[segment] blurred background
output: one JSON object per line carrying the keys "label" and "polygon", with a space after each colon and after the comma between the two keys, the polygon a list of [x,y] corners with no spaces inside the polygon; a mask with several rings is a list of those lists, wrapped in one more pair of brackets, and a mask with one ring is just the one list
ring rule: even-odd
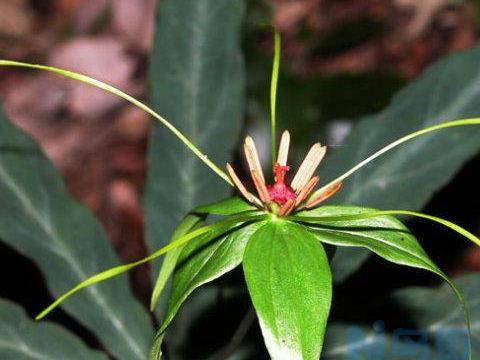
{"label": "blurred background", "polygon": [[[341,143],[358,117],[379,111],[388,105],[392,96],[441,57],[473,47],[477,40],[480,21],[480,0],[318,0],[272,1],[249,1],[242,39],[247,71],[247,108],[244,132],[253,133],[260,141],[264,159],[268,150],[268,95],[272,48],[272,35],[257,25],[271,16],[283,37],[282,70],[279,87],[278,110],[282,127],[288,127],[295,135],[295,146],[301,155],[310,143],[321,139],[333,148]],[[3,68],[0,73],[0,102],[8,118],[35,138],[61,173],[70,192],[94,213],[108,233],[108,237],[123,261],[130,261],[146,255],[143,230],[144,225],[141,203],[147,169],[146,152],[151,119],[139,110],[113,97],[86,86],[48,74]],[[47,64],[84,73],[118,87],[135,97],[148,101],[147,71],[153,38],[156,0],[0,0],[0,58]],[[479,233],[478,194],[467,191],[480,183],[480,156],[467,163],[449,185],[435,195],[426,208]],[[5,271],[14,265],[19,274],[4,280],[0,295],[23,304],[32,313],[50,297],[34,264],[0,244],[0,270]],[[453,274],[480,270],[480,251],[470,247],[456,238],[454,250],[433,241],[437,230],[428,223],[413,221],[412,226],[439,265]],[[412,272],[400,277],[390,266],[372,257],[360,271],[339,287],[339,294],[361,291],[358,279],[375,275],[379,293],[401,285],[431,283],[431,278],[420,279]],[[147,304],[150,292],[149,269],[145,267],[133,273],[132,282],[136,296]],[[20,281],[28,281],[30,288],[16,286]],[[337,317],[344,316],[340,300]],[[65,318],[60,320],[75,328],[74,323]]]}

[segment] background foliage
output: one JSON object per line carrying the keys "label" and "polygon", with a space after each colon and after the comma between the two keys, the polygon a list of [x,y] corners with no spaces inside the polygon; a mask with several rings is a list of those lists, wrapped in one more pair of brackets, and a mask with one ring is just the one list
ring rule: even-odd
{"label": "background foliage", "polygon": [[[93,5],[64,1],[0,2],[0,14],[18,14],[11,27],[0,17],[0,57],[49,63],[95,75],[137,95],[148,97],[152,106],[193,139],[215,162],[235,161],[241,134],[249,132],[260,141],[263,161],[268,164],[267,98],[272,36],[257,23],[272,18],[284,32],[284,49],[278,108],[280,127],[292,130],[296,159],[303,155],[309,143],[319,140],[332,146],[320,174],[324,182],[383,145],[404,134],[439,121],[480,115],[477,98],[480,91],[476,21],[470,14],[474,3],[442,3],[431,9],[411,5],[410,14],[396,2],[352,1],[298,2],[290,7],[280,2],[272,8],[259,1],[213,0],[162,0],[154,17],[154,1],[124,1]],[[149,128],[146,117],[96,92],[45,75],[1,69],[0,94],[7,116],[0,115],[0,226],[2,283],[0,309],[0,355],[1,359],[60,358],[67,350],[71,359],[99,358],[146,359],[154,331],[146,307],[155,266],[139,270],[129,280],[124,277],[98,285],[69,300],[47,323],[33,323],[29,318],[51,299],[85,277],[119,262],[114,248],[125,262],[165,244],[182,215],[196,205],[228,196],[229,190],[160,127]],[[431,276],[383,263],[361,250],[338,250],[333,259],[333,306],[324,353],[325,359],[346,359],[354,351],[359,359],[375,356],[440,359],[444,356],[462,356],[463,349],[443,340],[462,323],[453,295]],[[440,133],[413,142],[361,170],[330,203],[421,210],[450,219],[478,233],[478,159],[480,131],[469,128]],[[267,357],[256,320],[252,312],[241,271],[195,291],[181,309],[166,340],[167,357],[174,359],[259,359]],[[451,274],[474,272],[457,280],[471,305],[474,335],[478,339],[478,252],[468,249],[447,232],[413,221],[408,224],[441,268]],[[426,330],[426,342],[416,333],[398,337],[398,329]],[[465,48],[472,50],[447,56],[428,69],[438,58]],[[96,218],[78,200],[89,208]]]}

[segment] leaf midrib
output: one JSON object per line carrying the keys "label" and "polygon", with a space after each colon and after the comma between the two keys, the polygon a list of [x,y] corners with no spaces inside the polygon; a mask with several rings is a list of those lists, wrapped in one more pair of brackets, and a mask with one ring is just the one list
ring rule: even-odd
{"label": "leaf midrib", "polygon": [[[421,263],[426,264],[424,268],[435,273],[435,274],[440,275],[441,273],[437,269],[420,257],[414,253],[410,253],[408,249],[401,248],[397,244],[384,241],[380,239],[373,238],[369,236],[358,233],[346,231],[338,231],[327,229],[322,228],[322,231],[333,233],[346,233],[350,235],[359,236],[363,238],[368,239],[373,241],[377,241],[384,244],[389,245],[402,252],[412,256],[421,262]],[[359,247],[366,248],[371,251],[374,252],[373,250],[364,245],[352,246],[354,245],[342,245],[332,244],[337,246],[352,247]]]}
{"label": "leaf midrib", "polygon": [[[19,187],[16,184],[5,168],[4,162],[0,157],[0,175],[7,187],[11,189],[12,193],[17,197],[27,213],[36,221],[42,230],[46,233],[47,237],[51,238],[63,251],[55,252],[64,258],[70,265],[75,275],[77,275],[79,281],[84,280],[87,276],[73,256],[68,248],[62,240],[61,236],[55,231],[50,222],[44,220],[24,191]],[[89,287],[86,289],[95,303],[96,301],[103,310],[104,314],[110,314],[106,317],[111,323],[126,340],[134,352],[138,355],[139,359],[144,359],[144,354],[133,337],[128,333],[120,320],[111,312],[106,300],[96,287]]]}
{"label": "leaf midrib", "polygon": [[[188,50],[192,51],[188,57],[188,69],[189,79],[187,89],[188,97],[183,100],[189,103],[185,120],[188,127],[188,134],[195,139],[198,132],[198,101],[200,90],[201,68],[202,70],[205,55],[203,55],[204,41],[202,40],[206,35],[207,29],[207,18],[206,14],[207,10],[204,1],[193,1],[194,13],[200,15],[195,17],[196,21],[189,26],[196,26],[191,35],[191,45]],[[180,197],[185,209],[189,209],[196,205],[192,202],[196,197],[197,192],[197,187],[193,185],[192,179],[198,179],[197,171],[198,165],[195,158],[189,154],[184,160],[183,169],[188,169],[187,173],[190,181],[184,181],[182,191],[184,195]]]}
{"label": "leaf midrib", "polygon": [[[465,107],[477,97],[479,92],[474,90],[479,88],[480,78],[477,74],[469,84],[468,86],[464,86],[453,103],[438,113],[432,113],[429,109],[427,119],[428,120],[421,123],[425,124],[432,124],[440,120],[451,118],[453,114],[457,114],[463,107]],[[349,202],[353,202],[357,195],[362,193],[362,189],[371,187],[376,183],[370,180],[377,178],[373,175],[382,171],[386,168],[391,167],[391,161],[383,161],[376,167],[374,173],[371,174],[368,181],[364,181],[361,177],[362,171],[353,177],[353,182],[351,188],[351,194],[355,194],[349,196]],[[419,149],[424,143],[429,141],[428,137],[423,139],[417,139],[412,143],[409,144],[410,152],[419,152]],[[372,128],[371,135],[378,133],[382,128],[379,126]],[[395,155],[391,155],[394,159],[398,158],[403,159],[405,154],[399,156],[400,152],[396,152]],[[369,140],[362,142],[362,146],[364,149],[368,148]],[[383,118],[386,113],[385,111],[381,113]],[[363,151],[358,151],[357,154],[363,154]],[[391,109],[391,106],[387,109]]]}
{"label": "leaf midrib", "polygon": [[7,331],[11,334],[14,339],[14,343],[6,341],[0,341],[0,348],[9,349],[16,351],[19,351],[34,359],[38,359],[40,360],[44,359],[48,360],[52,360],[52,357],[47,357],[40,353],[31,351],[30,346],[25,342],[21,338],[18,333],[15,329],[8,329]]}

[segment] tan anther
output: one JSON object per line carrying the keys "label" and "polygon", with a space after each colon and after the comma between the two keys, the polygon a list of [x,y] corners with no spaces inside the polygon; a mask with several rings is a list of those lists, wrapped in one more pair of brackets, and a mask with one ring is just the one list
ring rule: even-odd
{"label": "tan anther", "polygon": [[281,216],[286,216],[290,214],[291,212],[295,207],[295,200],[293,199],[291,199],[289,200],[283,204],[279,211],[278,215]]}
{"label": "tan anther", "polygon": [[312,196],[302,208],[311,208],[326,200],[332,196],[341,189],[343,183],[339,182],[333,184],[329,187],[320,193],[313,196]]}
{"label": "tan anther", "polygon": [[286,166],[287,164],[289,150],[290,142],[290,136],[289,131],[285,130],[282,135],[279,147],[277,159],[277,163],[282,166]]}
{"label": "tan anther", "polygon": [[318,182],[320,177],[316,176],[312,177],[306,185],[307,186],[303,187],[297,196],[295,200],[295,208],[299,205],[304,201],[314,188]]}
{"label": "tan anther", "polygon": [[226,165],[226,167],[229,175],[231,179],[240,192],[249,202],[254,204],[258,206],[262,206],[262,205],[261,201],[246,189],[246,188],[237,175],[232,167],[228,162]]}
{"label": "tan anther", "polygon": [[268,204],[271,200],[264,180],[260,177],[258,172],[255,170],[251,170],[251,176],[257,190],[259,196],[261,200],[264,204]]}
{"label": "tan anther", "polygon": [[319,144],[321,143],[317,143],[312,146],[307,155],[300,166],[291,184],[292,189],[298,194],[301,190],[308,182],[315,172],[318,166],[325,155],[326,151],[326,147]]}
{"label": "tan anther", "polygon": [[253,140],[250,136],[247,136],[245,140],[244,147],[245,154],[249,167],[250,170],[256,172],[258,177],[262,180],[263,183],[265,183],[265,180],[262,169],[257,150],[255,144]]}

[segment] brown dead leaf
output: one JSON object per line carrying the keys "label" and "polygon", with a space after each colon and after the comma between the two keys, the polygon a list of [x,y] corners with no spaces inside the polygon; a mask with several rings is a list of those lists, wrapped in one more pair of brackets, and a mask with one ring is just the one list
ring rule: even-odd
{"label": "brown dead leaf", "polygon": [[53,3],[57,12],[65,16],[70,14],[74,12],[83,0],[54,0]]}
{"label": "brown dead leaf", "polygon": [[157,0],[116,0],[111,3],[112,11],[112,18],[113,26],[130,45],[131,46],[140,51],[145,52],[151,48],[153,36],[154,28],[155,11]]}
{"label": "brown dead leaf", "polygon": [[470,247],[464,252],[462,261],[458,265],[455,269],[455,273],[466,272],[476,272],[480,271],[480,249],[475,246]]}
{"label": "brown dead leaf", "polygon": [[[134,58],[126,54],[123,44],[113,37],[81,37],[69,41],[55,49],[48,61],[51,65],[82,73],[112,85],[128,92],[131,86],[131,79],[135,70],[136,62]],[[67,97],[67,107],[74,115],[90,117],[99,116],[110,110],[118,104],[120,100],[111,95],[87,85],[69,80],[64,80],[68,82],[69,90]]]}
{"label": "brown dead leaf", "polygon": [[394,3],[399,9],[406,10],[410,10],[413,12],[413,16],[408,25],[398,29],[406,41],[410,41],[421,35],[434,19],[437,13],[448,4],[448,0],[424,0],[420,1],[416,0],[395,0]]}
{"label": "brown dead leaf", "polygon": [[4,109],[9,119],[22,128],[37,137],[42,138],[51,128],[50,121],[61,108],[64,100],[65,92],[65,87],[59,79],[47,74],[37,74],[33,76],[26,75],[14,77],[11,81],[6,82],[4,98]]}
{"label": "brown dead leaf", "polygon": [[370,71],[375,68],[378,60],[378,50],[376,44],[372,43],[367,43],[367,44],[353,48],[341,54],[324,59],[321,59],[312,64],[310,70],[312,73],[319,72],[324,74],[347,73],[360,73]]}
{"label": "brown dead leaf", "polygon": [[126,107],[118,117],[116,124],[116,129],[119,136],[127,141],[135,142],[144,140],[147,136],[148,132],[150,128],[151,121],[149,116],[142,110],[138,108],[134,107]]}
{"label": "brown dead leaf", "polygon": [[287,31],[293,28],[300,21],[305,17],[308,12],[307,7],[304,1],[297,1],[293,2],[280,3],[276,8],[274,22],[275,26],[283,31]]}
{"label": "brown dead leaf", "polygon": [[0,35],[14,37],[23,37],[30,33],[33,27],[35,18],[27,0],[0,0]]}
{"label": "brown dead leaf", "polygon": [[107,0],[84,0],[78,5],[76,10],[73,14],[73,26],[77,32],[84,33],[90,31],[91,29],[101,17],[107,9]]}

